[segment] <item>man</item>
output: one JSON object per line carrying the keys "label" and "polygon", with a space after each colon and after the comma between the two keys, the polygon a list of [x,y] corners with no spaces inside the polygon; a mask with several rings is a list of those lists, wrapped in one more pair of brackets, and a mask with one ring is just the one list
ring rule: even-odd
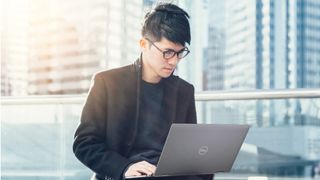
{"label": "man", "polygon": [[[95,76],[82,112],[80,125],[76,131],[73,149],[76,156],[81,162],[95,172],[93,179],[109,179],[117,180],[129,176],[152,175],[155,171],[157,163],[170,127],[172,123],[196,123],[196,116],[194,96],[194,87],[190,84],[176,76],[173,73],[179,61],[190,53],[185,43],[190,44],[190,28],[187,13],[176,5],[166,3],[157,5],[151,12],[146,14],[142,30],[142,37],[140,41],[141,57],[132,65],[97,73]],[[212,179],[212,176],[190,176],[189,179]],[[165,179],[180,179],[178,177]],[[181,180],[187,177],[180,177]]]}

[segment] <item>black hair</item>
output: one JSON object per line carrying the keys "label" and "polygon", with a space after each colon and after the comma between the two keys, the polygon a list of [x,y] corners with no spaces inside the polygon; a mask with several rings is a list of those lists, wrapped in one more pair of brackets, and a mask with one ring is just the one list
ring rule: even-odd
{"label": "black hair", "polygon": [[173,4],[169,3],[162,3],[157,5],[149,12],[145,16],[143,25],[142,30],[142,36],[154,41],[160,41],[162,37],[163,37],[174,43],[180,44],[184,46],[186,42],[190,45],[191,37],[190,33],[189,16],[184,10],[177,6]]}

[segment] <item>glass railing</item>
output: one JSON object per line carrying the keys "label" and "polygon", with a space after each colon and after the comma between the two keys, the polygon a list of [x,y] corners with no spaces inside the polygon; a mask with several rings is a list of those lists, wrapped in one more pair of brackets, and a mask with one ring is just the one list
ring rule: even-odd
{"label": "glass railing", "polygon": [[[227,173],[217,173],[215,179],[246,179],[256,176],[263,176],[269,179],[312,179],[313,173],[320,160],[320,89],[311,90],[252,91],[228,92],[200,92],[196,94],[198,123],[237,124],[250,124],[251,128],[231,171]],[[69,179],[89,179],[92,172],[79,162],[72,152],[73,134],[79,122],[79,116],[86,96],[56,96],[2,97],[1,106],[1,179]]]}

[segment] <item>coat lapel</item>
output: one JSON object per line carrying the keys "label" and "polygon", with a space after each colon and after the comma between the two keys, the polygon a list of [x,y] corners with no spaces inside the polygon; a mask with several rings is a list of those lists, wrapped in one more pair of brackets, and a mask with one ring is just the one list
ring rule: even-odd
{"label": "coat lapel", "polygon": [[174,76],[172,76],[164,80],[164,100],[165,118],[169,121],[167,122],[174,123],[176,120],[176,109],[178,93],[178,82]]}
{"label": "coat lapel", "polygon": [[141,76],[140,72],[139,61],[138,59],[131,67],[130,71],[132,74],[129,81],[128,82],[128,89],[133,89],[131,92],[126,95],[127,97],[131,98],[130,101],[132,103],[130,107],[131,107],[132,113],[132,117],[128,118],[131,120],[127,122],[129,123],[130,128],[127,129],[131,132],[128,133],[127,142],[127,144],[129,147],[128,153],[132,147],[133,143],[134,143],[138,127],[139,110],[140,104],[139,105],[140,93]]}

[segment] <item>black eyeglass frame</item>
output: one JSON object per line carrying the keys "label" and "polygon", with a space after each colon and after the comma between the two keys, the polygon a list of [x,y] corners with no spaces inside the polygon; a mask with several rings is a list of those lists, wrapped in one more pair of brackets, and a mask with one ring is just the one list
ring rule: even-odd
{"label": "black eyeglass frame", "polygon": [[[172,49],[164,50],[160,49],[159,47],[154,44],[154,42],[147,38],[144,38],[148,41],[157,49],[161,52],[163,53],[163,58],[167,60],[171,59],[172,58],[173,58],[176,54],[179,60],[187,56],[190,52],[190,50],[186,47],[185,47],[181,50],[177,52]],[[184,55],[181,53],[186,52],[186,54]],[[168,52],[170,53],[168,57]],[[180,54],[182,55],[184,56],[180,56]],[[171,54],[172,53],[174,54]]]}

